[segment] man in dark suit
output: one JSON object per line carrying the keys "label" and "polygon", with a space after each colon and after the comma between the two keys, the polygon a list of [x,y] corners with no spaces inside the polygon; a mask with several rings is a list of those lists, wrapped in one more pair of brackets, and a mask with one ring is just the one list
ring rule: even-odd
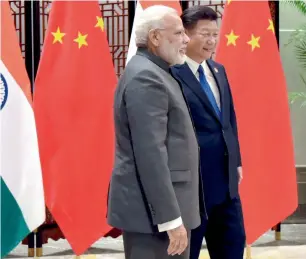
{"label": "man in dark suit", "polygon": [[164,6],[153,6],[144,10],[135,31],[138,50],[136,54],[128,63],[116,89],[114,107],[116,142],[115,164],[110,185],[108,209],[108,224],[124,231],[123,236],[125,255],[125,259],[189,259],[189,241],[190,231],[200,225],[199,195],[198,191],[199,181],[199,156],[198,145],[190,114],[181,89],[178,83],[170,74],[170,65],[184,63],[184,56],[189,39],[186,34],[181,19],[175,10]]}
{"label": "man in dark suit", "polygon": [[201,179],[200,191],[204,196],[204,202],[201,207],[201,226],[191,232],[191,259],[198,259],[204,235],[211,259],[242,259],[245,243],[245,235],[241,205],[238,190],[238,184],[242,178],[242,171],[236,119],[232,95],[224,67],[210,59],[215,49],[218,36],[217,15],[211,8],[203,6],[194,6],[184,11],[181,17],[187,34],[190,39],[187,48],[187,56],[184,64],[172,67],[172,75],[180,82],[192,116],[200,148],[200,173]]}

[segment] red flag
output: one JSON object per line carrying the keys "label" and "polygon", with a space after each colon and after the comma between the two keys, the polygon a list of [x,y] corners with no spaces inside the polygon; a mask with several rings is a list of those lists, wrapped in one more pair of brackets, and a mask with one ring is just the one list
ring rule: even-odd
{"label": "red flag", "polygon": [[110,53],[103,21],[99,7],[98,1],[53,1],[46,37],[35,85],[34,107],[36,116],[46,202],[49,209],[76,254],[81,254],[95,241],[112,229],[106,223],[107,206],[107,196],[109,181],[112,169],[114,152],[113,107],[113,95],[117,81]]}
{"label": "red flag", "polygon": [[181,8],[180,4],[178,0],[171,0],[169,1],[165,0],[153,1],[145,0],[142,0],[138,1],[140,5],[143,10],[151,6],[156,5],[162,5],[170,7],[176,10],[177,10],[179,15],[181,14]]}
{"label": "red flag", "polygon": [[297,208],[297,189],[293,145],[285,78],[282,68],[269,7],[267,1],[231,1],[225,8],[216,60],[225,66],[232,91],[238,120],[239,136],[241,147],[244,178],[241,184],[241,194],[247,238],[247,243],[252,243],[274,225],[283,220]]}

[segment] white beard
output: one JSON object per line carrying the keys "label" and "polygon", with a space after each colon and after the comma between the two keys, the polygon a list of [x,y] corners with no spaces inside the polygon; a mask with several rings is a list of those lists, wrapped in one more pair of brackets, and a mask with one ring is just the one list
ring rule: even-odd
{"label": "white beard", "polygon": [[162,45],[160,46],[159,51],[160,57],[161,57],[171,65],[182,64],[183,64],[185,60],[184,55],[182,55],[179,51],[174,48],[173,47],[171,43],[167,40],[168,41],[164,41]]}

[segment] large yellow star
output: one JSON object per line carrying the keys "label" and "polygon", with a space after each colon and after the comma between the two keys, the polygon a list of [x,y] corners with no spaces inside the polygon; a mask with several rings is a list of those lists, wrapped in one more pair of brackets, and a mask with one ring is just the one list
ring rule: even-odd
{"label": "large yellow star", "polygon": [[62,39],[65,35],[66,34],[61,32],[59,27],[58,27],[56,32],[52,32],[52,34],[54,37],[53,44],[57,42],[60,42],[61,44],[63,43]]}
{"label": "large yellow star", "polygon": [[248,44],[252,46],[252,52],[256,47],[259,48],[260,48],[259,41],[260,37],[255,37],[252,33],[251,38],[251,40],[247,42]]}
{"label": "large yellow star", "polygon": [[271,30],[274,34],[275,32],[274,25],[272,20],[270,18],[269,20],[269,28],[268,26],[267,30]]}
{"label": "large yellow star", "polygon": [[96,19],[97,17],[97,24],[94,26],[97,27],[101,28],[102,32],[104,29],[104,22],[102,17],[98,17],[97,15]]}
{"label": "large yellow star", "polygon": [[232,0],[228,0],[226,1],[228,5],[232,2]]}
{"label": "large yellow star", "polygon": [[78,31],[78,36],[75,40],[74,38],[74,42],[77,42],[78,44],[78,48],[80,49],[83,45],[88,46],[88,42],[87,44],[86,39],[88,35],[89,34],[83,35],[79,32]]}
{"label": "large yellow star", "polygon": [[234,34],[233,30],[232,29],[230,34],[227,34],[225,35],[228,40],[227,42],[227,46],[231,45],[231,44],[235,46],[236,46],[236,41],[239,37],[239,36]]}

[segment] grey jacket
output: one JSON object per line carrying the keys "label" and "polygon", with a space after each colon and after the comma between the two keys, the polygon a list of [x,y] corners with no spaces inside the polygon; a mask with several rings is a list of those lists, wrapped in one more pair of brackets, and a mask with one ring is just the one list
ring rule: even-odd
{"label": "grey jacket", "polygon": [[108,223],[112,226],[126,231],[144,233],[151,233],[157,231],[157,225],[173,220],[181,216],[186,229],[193,229],[200,225],[199,198],[199,153],[197,141],[191,118],[180,87],[169,73],[169,65],[160,58],[141,48],[127,65],[125,70],[119,81],[115,94],[114,113],[116,141],[115,163],[110,185],[108,203]]}

